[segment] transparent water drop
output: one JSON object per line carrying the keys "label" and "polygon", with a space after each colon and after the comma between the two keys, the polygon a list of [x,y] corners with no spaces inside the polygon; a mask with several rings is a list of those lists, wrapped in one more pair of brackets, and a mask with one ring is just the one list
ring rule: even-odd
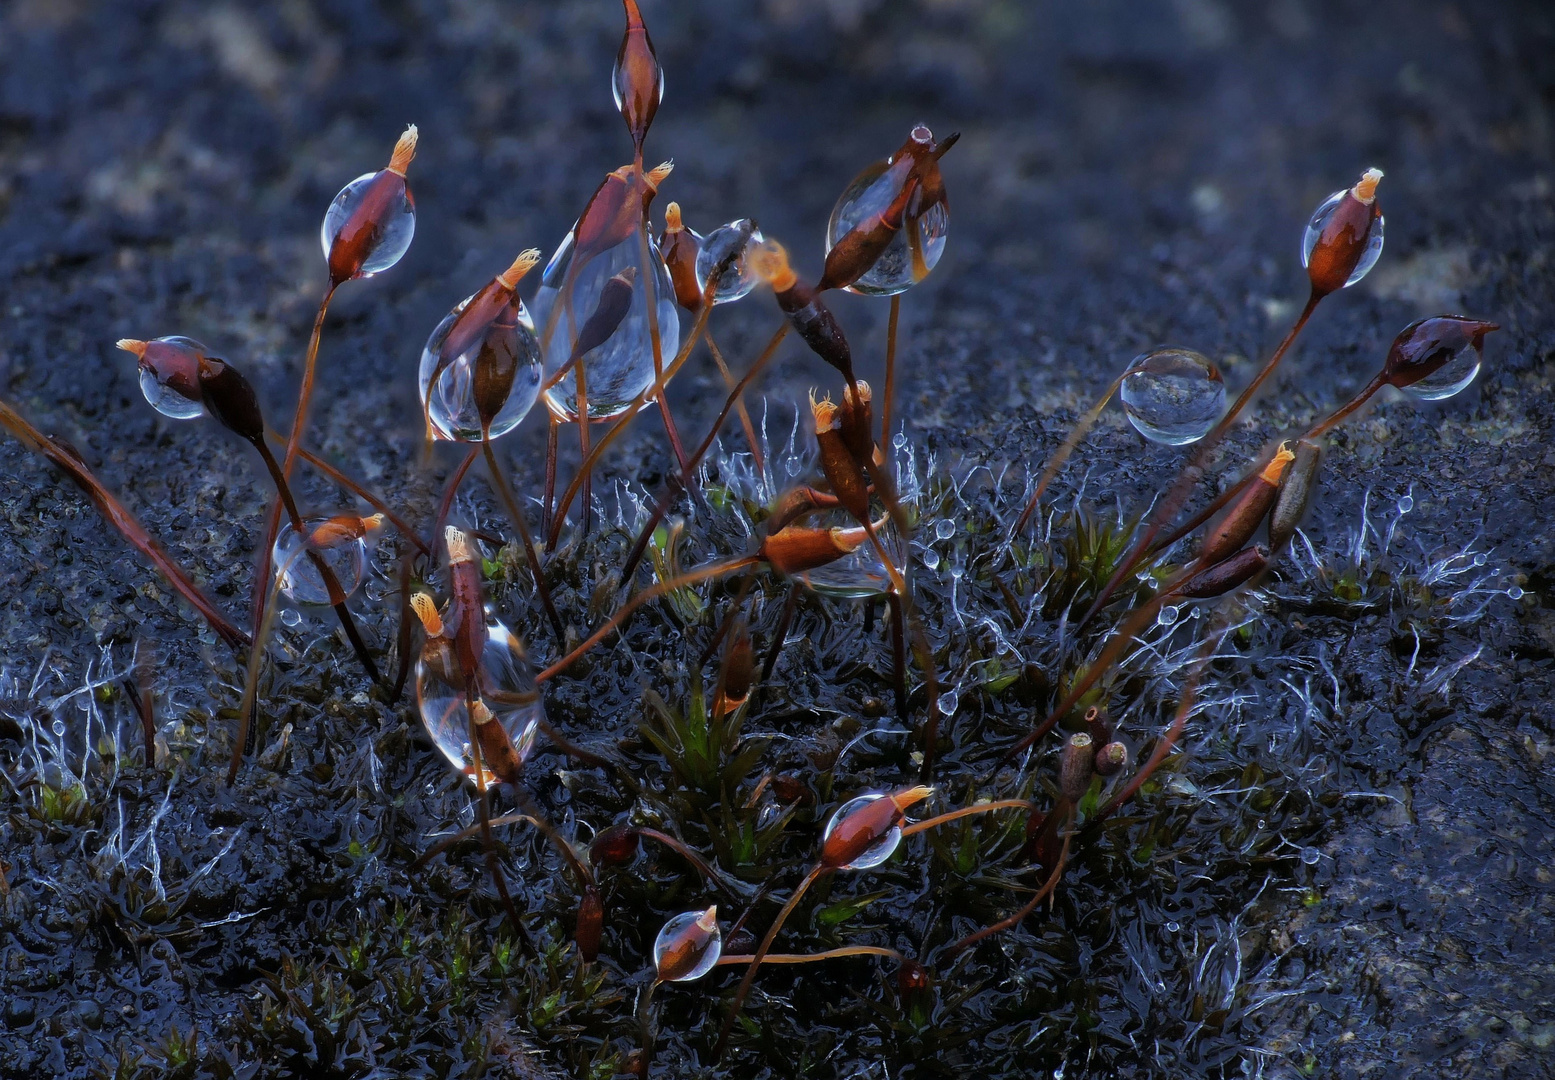
{"label": "transparent water drop", "polygon": [[58,737],[63,737],[66,732],[66,725],[62,719],[57,718],[53,720],[51,727],[54,734]]}
{"label": "transparent water drop", "polygon": [[1476,553],[1471,560],[1474,567],[1480,567],[1484,566],[1487,560],[1487,556],[1482,553]]}
{"label": "transparent water drop", "polygon": [[950,539],[955,533],[955,526],[953,522],[948,519],[942,519],[936,523],[935,530],[936,538],[942,541]]}
{"label": "transparent water drop", "polygon": [[1164,605],[1157,614],[1157,624],[1164,627],[1168,627],[1174,625],[1178,620],[1180,612],[1180,607],[1173,605]]}
{"label": "transparent water drop", "polygon": [[[283,595],[294,603],[323,605],[330,604],[329,593],[322,576],[312,559],[303,551],[303,540],[289,522],[280,528],[272,550],[272,558]],[[364,537],[342,538],[325,545],[314,545],[314,549],[333,573],[346,597],[352,595],[362,584],[367,568],[367,543]],[[303,518],[304,533],[311,536],[317,528],[331,520],[325,517]]]}
{"label": "transparent water drop", "polygon": [[[837,868],[849,870],[868,869],[879,865],[888,859],[894,852],[901,840],[901,826],[896,825],[886,832],[851,862]],[[880,793],[872,793],[859,796],[843,804],[830,819],[823,833],[822,842],[823,849],[840,822],[862,807],[887,796]]]}
{"label": "transparent water drop", "polygon": [[1263,819],[1258,819],[1256,826],[1259,830],[1263,830],[1267,828],[1267,822]]}
{"label": "transparent water drop", "polygon": [[[916,215],[910,205],[901,228],[868,272],[860,276],[847,290],[864,295],[887,296],[903,292],[922,279],[936,266],[944,251],[948,230],[948,207],[942,202],[938,202]],[[882,160],[862,171],[837,200],[827,225],[825,243],[827,253],[855,226],[886,211],[898,194],[898,179],[889,172],[886,162]]]}
{"label": "transparent water drop", "polygon": [[934,548],[928,548],[924,550],[922,557],[922,562],[926,569],[932,571],[937,569],[941,561],[939,553]]}
{"label": "transparent water drop", "polygon": [[[696,278],[705,286],[715,267],[734,247],[743,242],[742,231],[749,219],[740,219],[713,230],[702,240],[696,263]],[[719,280],[714,305],[732,302],[742,298],[754,288],[758,278],[742,253]],[[764,238],[759,229],[752,228],[746,247],[763,243]]]}
{"label": "transparent water drop", "polygon": [[[375,238],[357,276],[368,277],[393,267],[403,256],[413,240],[416,217],[414,201],[406,188],[395,205],[379,212]],[[342,188],[328,208],[321,227],[321,243],[325,257],[329,257],[336,238],[362,204],[379,172],[371,172],[358,177]]]}
{"label": "transparent water drop", "polygon": [[[866,541],[854,552],[825,565],[798,575],[797,579],[818,594],[839,599],[867,599],[879,596],[893,590],[892,578],[873,543]],[[894,525],[888,524],[883,528],[877,528],[875,533],[897,567],[905,563],[905,547]]]}
{"label": "transparent water drop", "polygon": [[948,717],[954,715],[959,706],[959,692],[954,689],[949,689],[939,696],[938,703],[939,712]]}
{"label": "transparent water drop", "polygon": [[1296,934],[1295,939],[1298,944],[1304,946],[1310,943],[1311,938],[1309,933],[1303,931]]}
{"label": "transparent water drop", "polygon": [[[485,328],[462,326],[459,319],[475,296],[467,297],[443,319],[428,338],[421,357],[418,376],[421,401],[438,439],[479,443],[482,438],[482,420],[476,398],[476,377],[482,365],[511,365],[516,370],[508,397],[491,422],[489,436],[495,440],[515,428],[524,418],[536,401],[543,378],[540,346],[532,318],[523,303],[514,296],[515,307],[508,304]],[[456,329],[470,343],[438,374],[436,386],[430,385],[449,338]]]}
{"label": "transparent water drop", "polygon": [[1513,585],[1508,588],[1506,595],[1511,599],[1515,601],[1521,600],[1525,594],[1524,590],[1519,586]]}
{"label": "transparent water drop", "polygon": [[139,384],[145,398],[157,411],[173,419],[193,419],[206,413],[198,378],[199,360],[207,353],[204,345],[191,338],[176,335],[145,342],[145,351],[138,359]]}
{"label": "transparent water drop", "polygon": [[280,613],[279,617],[282,623],[289,628],[294,628],[301,624],[303,620],[302,614],[296,608],[285,608]]}
{"label": "transparent water drop", "polygon": [[1472,384],[1481,369],[1482,359],[1481,352],[1470,343],[1430,374],[1402,388],[1403,392],[1419,400],[1435,401],[1451,398]]}
{"label": "transparent water drop", "polygon": [[904,449],[907,445],[907,438],[904,432],[897,432],[892,439],[893,448],[899,451]]}
{"label": "transparent water drop", "polygon": [[[1301,262],[1304,269],[1308,267],[1311,254],[1322,234],[1323,228],[1348,193],[1347,189],[1334,193],[1321,203],[1313,213],[1303,233]],[[1379,214],[1373,222],[1368,237],[1368,244],[1344,286],[1352,286],[1365,277],[1380,257],[1384,241],[1384,217]]]}
{"label": "transparent water drop", "polygon": [[1196,606],[1190,610],[1189,617],[1192,619],[1197,619],[1201,618],[1203,614],[1203,608]]}
{"label": "transparent water drop", "polygon": [[656,971],[664,972],[667,966],[676,969],[685,968],[665,981],[688,982],[701,978],[713,968],[722,954],[721,930],[716,925],[709,932],[698,922],[706,917],[703,911],[688,911],[672,918],[664,925],[654,941],[653,954]]}
{"label": "transparent water drop", "polygon": [[[537,725],[545,713],[527,654],[518,638],[500,621],[488,618],[479,679],[481,698],[511,739],[521,761],[527,758],[533,746]],[[470,727],[465,688],[451,642],[445,638],[429,639],[416,666],[416,695],[422,721],[434,744],[454,768],[473,781],[474,769],[469,744]],[[496,782],[488,770],[487,783]]]}
{"label": "transparent water drop", "polygon": [[[648,321],[648,297],[655,298],[662,362],[667,366],[677,353],[679,338],[679,310],[669,272],[655,245],[647,245],[651,274],[645,275],[638,270],[642,250],[636,234],[589,259],[582,267],[573,267],[574,233],[570,231],[547,264],[533,304],[547,375],[555,373],[570,359],[575,339],[597,309],[608,282],[623,271],[632,268],[634,275],[629,309],[609,337],[582,358],[590,418],[607,419],[623,414],[634,399],[655,382],[654,350]],[[557,418],[567,423],[577,420],[576,371],[570,371],[544,394],[547,406]]]}
{"label": "transparent water drop", "polygon": [[377,578],[369,578],[364,587],[364,593],[369,600],[376,602],[381,601],[387,593],[389,588],[388,584]]}
{"label": "transparent water drop", "polygon": [[951,563],[950,570],[952,578],[958,581],[965,575],[965,565],[963,561],[956,560]]}
{"label": "transparent water drop", "polygon": [[1217,368],[1201,354],[1186,349],[1164,348],[1140,355],[1130,365],[1134,370],[1122,380],[1119,396],[1130,422],[1147,439],[1165,445],[1185,445],[1201,440],[1224,412],[1226,394],[1224,382]]}
{"label": "transparent water drop", "polygon": [[1180,925],[1175,921],[1168,921],[1165,925],[1166,930],[1171,933],[1177,933],[1180,929]]}
{"label": "transparent water drop", "polygon": [[1303,847],[1300,851],[1300,860],[1306,865],[1315,865],[1321,860],[1321,853],[1314,847]]}
{"label": "transparent water drop", "polygon": [[1495,567],[1490,570],[1490,577],[1499,577],[1502,572],[1502,567]]}
{"label": "transparent water drop", "polygon": [[1397,508],[1400,515],[1408,515],[1414,508],[1414,501],[1411,495],[1406,494],[1398,499],[1397,504]]}

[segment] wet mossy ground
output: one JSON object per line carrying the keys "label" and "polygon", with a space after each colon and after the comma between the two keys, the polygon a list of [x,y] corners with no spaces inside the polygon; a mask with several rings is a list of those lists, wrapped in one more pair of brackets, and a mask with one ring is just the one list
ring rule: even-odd
{"label": "wet mossy ground", "polygon": [[[1001,542],[1028,475],[1127,358],[1162,341],[1195,347],[1243,382],[1293,318],[1302,286],[1294,243],[1309,208],[1368,164],[1383,166],[1388,247],[1368,281],[1325,303],[1271,397],[1216,456],[1213,476],[1230,476],[1270,435],[1321,415],[1370,377],[1395,331],[1417,316],[1451,309],[1501,322],[1479,384],[1445,405],[1388,400],[1334,437],[1305,547],[1239,607],[1172,770],[1111,828],[1081,839],[1052,910],[935,971],[930,995],[903,1001],[892,968],[867,959],[763,972],[724,1066],[708,1059],[736,980],[726,974],[661,992],[656,1076],[1546,1076],[1555,1057],[1555,953],[1550,948],[1555,542],[1552,488],[1552,24],[1538,6],[1230,4],[800,3],[647,5],[670,87],[648,151],[678,161],[667,190],[698,229],[749,213],[814,273],[824,215],[847,178],[918,119],[966,133],[946,163],[954,216],[946,260],[905,302],[903,414],[922,491],[919,558],[921,607],[954,710],[936,777],[941,807],[1053,783],[1046,751],[1019,771],[994,766],[1073,669],[1052,604],[1031,613],[1043,554],[1061,562],[1075,504],[1095,528],[1137,511],[1181,460],[1108,416],[1055,487],[1051,542],[1012,555]],[[655,604],[590,664],[547,688],[547,714],[570,737],[625,761],[626,775],[538,754],[529,781],[541,808],[579,839],[626,819],[678,834],[732,877],[715,891],[662,847],[602,876],[607,917],[601,961],[585,969],[568,943],[578,894],[553,852],[520,826],[502,830],[504,867],[537,952],[507,930],[474,841],[410,873],[416,855],[471,819],[470,800],[402,702],[392,708],[321,619],[282,629],[256,754],[232,790],[221,785],[242,669],[69,485],[12,441],[0,443],[1,768],[0,1075],[610,1075],[635,1043],[647,945],[668,914],[717,901],[728,925],[767,879],[783,897],[813,856],[818,828],[841,798],[915,776],[914,749],[891,714],[889,636],[857,603],[806,598],[776,675],[743,725],[767,746],[732,799],[693,790],[642,732],[646,688],[686,710],[712,614]],[[425,522],[450,462],[423,469],[410,376],[423,337],[447,309],[529,245],[550,248],[627,145],[606,90],[618,4],[43,4],[23,1],[0,13],[0,388],[44,428],[63,434],[240,622],[267,492],[250,459],[208,424],[171,424],[146,407],[115,338],[190,333],[243,366],[284,413],[323,276],[313,230],[338,185],[378,163],[405,121],[421,125],[418,238],[403,266],[342,293],[327,327],[313,443]],[[1016,823],[993,816],[909,842],[887,866],[819,888],[781,941],[789,952],[868,942],[923,957],[1015,908],[1040,878],[1024,868]],[[1136,752],[1169,720],[1201,619],[1184,610],[1109,688],[1111,707]],[[612,523],[620,491],[603,483],[606,529],[556,560],[553,583],[570,622],[592,626],[593,584],[630,542]],[[725,464],[710,502],[685,506],[687,565],[743,548]],[[166,760],[146,769],[124,677],[136,638],[152,645]],[[795,346],[763,385],[780,445],[805,387],[833,379]],[[669,457],[651,414],[610,462],[613,475],[656,492]],[[714,320],[726,356],[750,358],[776,320],[759,296]],[[492,598],[542,661],[555,651],[512,563]],[[722,396],[716,371],[695,364],[676,388],[684,428],[698,432]],[[844,298],[837,305],[871,377],[883,343],[883,306]],[[522,485],[537,492],[542,437],[531,425],[502,447]],[[392,641],[394,603],[376,578],[357,607],[373,641]],[[753,590],[757,644],[771,636],[785,592],[765,578]],[[502,529],[501,509],[476,479],[460,515]],[[783,776],[790,815],[754,782]],[[325,508],[342,496],[310,481],[308,499]],[[721,614],[728,588],[700,592]]]}

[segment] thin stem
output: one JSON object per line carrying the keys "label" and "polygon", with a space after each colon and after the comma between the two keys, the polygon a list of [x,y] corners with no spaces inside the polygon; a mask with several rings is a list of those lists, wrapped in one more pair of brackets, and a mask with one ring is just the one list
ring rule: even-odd
{"label": "thin stem", "polygon": [[897,347],[901,294],[897,293],[891,296],[887,330],[887,344],[885,358],[885,370],[884,391],[882,397],[882,435],[881,442],[886,445],[890,444],[892,415],[895,386],[895,362]]}
{"label": "thin stem", "polygon": [[[413,873],[457,844],[481,832],[484,827],[479,821],[453,834],[440,840],[415,860],[408,868],[408,872]],[[489,825],[493,828],[510,824],[525,822],[535,825],[535,820],[525,813],[512,813],[490,820]]]}
{"label": "thin stem", "polygon": [[[658,313],[658,279],[654,271],[649,252],[648,229],[649,224],[646,206],[638,226],[638,270],[644,291],[644,299],[656,378],[663,375],[663,352]],[[657,399],[673,453],[682,472],[686,471],[686,457],[680,441],[665,391],[661,389]]]}
{"label": "thin stem", "polygon": [[1136,794],[1140,788],[1160,766],[1180,737],[1194,698],[1194,688],[1191,682],[1184,689],[1181,702],[1171,725],[1156,747],[1150,759],[1136,773],[1129,783],[1104,805],[1091,820],[1092,824],[1105,819]]}
{"label": "thin stem", "polygon": [[256,703],[257,682],[262,661],[264,643],[268,638],[276,610],[274,599],[280,588],[280,581],[303,551],[300,548],[290,556],[286,564],[279,568],[274,581],[268,585],[269,601],[263,607],[264,614],[256,630],[255,645],[250,651],[246,668],[244,688],[238,708],[238,728],[226,780],[228,788],[233,785],[240,768]]}
{"label": "thin stem", "polygon": [[474,673],[466,673],[466,689],[465,694],[471,759],[478,792],[478,814],[485,860],[507,915],[515,930],[532,949],[533,943],[521,921],[508,889],[500,865],[492,832],[489,796],[482,757],[474,705],[477,698]]}
{"label": "thin stem", "polygon": [[541,531],[542,536],[548,536],[551,531],[551,524],[554,501],[559,443],[559,423],[554,415],[547,410],[548,429]]}
{"label": "thin stem", "polygon": [[[383,514],[395,527],[404,536],[425,555],[430,553],[413,527],[386,502],[363,485],[331,464],[327,460],[303,447],[299,447],[297,455],[310,465],[369,504],[375,511]],[[285,444],[286,439],[275,430],[267,428],[266,434],[269,439]]]}
{"label": "thin stem", "polygon": [[1092,406],[1075,424],[1060,447],[1052,454],[1026,506],[1011,533],[1012,537],[1021,533],[1039,504],[1041,497],[1051,482],[1097,420],[1125,378],[1140,369],[1130,367],[1118,376]]}
{"label": "thin stem", "polygon": [[513,793],[521,809],[530,816],[534,825],[560,855],[578,881],[580,889],[595,886],[594,874],[580,859],[571,845],[551,824],[522,788],[513,784]]}
{"label": "thin stem", "polygon": [[933,827],[978,814],[1005,809],[1032,809],[1032,803],[1027,800],[1017,799],[1005,799],[966,807],[905,826],[901,829],[901,837],[904,839]]}
{"label": "thin stem", "polygon": [[[765,964],[798,964],[854,956],[876,956],[902,962],[904,958],[897,950],[873,946],[848,946],[811,954],[768,954],[760,961]],[[726,966],[755,963],[757,957],[753,955],[724,955],[717,960],[714,966]]]}
{"label": "thin stem", "polygon": [[980,942],[1018,924],[1035,911],[1040,904],[1052,893],[1061,877],[1066,864],[1072,833],[1071,829],[1066,832],[1056,866],[1044,884],[1022,908],[1007,918],[964,937],[946,949],[946,957],[952,957]]}
{"label": "thin stem", "polygon": [[489,439],[485,439],[482,443],[488,469],[491,475],[492,482],[505,506],[509,516],[519,533],[536,588],[557,639],[558,648],[566,648],[565,632],[545,581],[542,569],[526,519],[501,469]]}
{"label": "thin stem", "polygon": [[715,1062],[721,1058],[732,1024],[740,1011],[752,985],[756,972],[766,956],[777,934],[811,885],[822,876],[834,869],[823,865],[816,865],[802,880],[777,916],[752,957],[734,997],[730,1010],[724,1021],[714,1055]]}
{"label": "thin stem", "polygon": [[1388,382],[1384,373],[1380,373],[1347,403],[1325,420],[1311,428],[1304,434],[1303,438],[1313,440],[1325,434],[1361,407]]}
{"label": "thin stem", "polygon": [[[754,425],[742,396],[736,398],[735,407],[752,454],[752,458],[758,475],[765,475],[764,456],[756,434]],[[706,331],[705,335],[709,350],[728,390],[736,389],[736,382],[720,350],[710,332]]]}
{"label": "thin stem", "polygon": [[538,683],[546,681],[563,671],[620,625],[640,606],[666,593],[678,588],[753,565],[761,561],[756,556],[745,556],[719,563],[708,565],[656,584],[633,596],[603,625],[572,651],[535,676]]}
{"label": "thin stem", "polygon": [[668,847],[691,863],[711,884],[738,899],[743,895],[741,891],[731,886],[715,869],[681,841],[672,836],[651,828],[638,828],[634,830],[640,837],[652,839]]}

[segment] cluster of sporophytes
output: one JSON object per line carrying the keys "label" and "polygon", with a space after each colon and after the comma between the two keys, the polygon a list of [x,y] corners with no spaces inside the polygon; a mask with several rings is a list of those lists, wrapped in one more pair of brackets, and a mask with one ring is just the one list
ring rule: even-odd
{"label": "cluster of sporophytes", "polygon": [[[396,508],[307,448],[305,436],[324,317],[336,289],[392,269],[413,241],[416,127],[401,135],[386,166],[350,182],[329,206],[321,233],[328,273],[289,430],[272,429],[240,367],[187,337],[124,338],[149,404],[172,419],[211,417],[254,447],[275,486],[246,627],[228,618],[97,479],[79,454],[0,403],[0,422],[68,474],[246,664],[233,709],[227,786],[245,769],[284,768],[288,737],[261,691],[278,615],[330,610],[376,698],[394,706],[410,686],[417,718],[469,801],[467,825],[392,868],[438,891],[452,864],[475,866],[442,933],[417,940],[406,911],[370,906],[327,936],[328,957],[274,970],[225,1047],[175,1033],[118,1064],[215,1072],[259,1058],[353,1074],[385,1060],[437,1069],[499,1064],[508,1028],[470,1019],[495,1009],[589,1075],[641,1075],[727,1060],[734,1076],[762,1068],[819,1073],[871,1059],[947,1072],[970,1060],[989,1073],[1086,1056],[1127,1061],[1151,1008],[1112,1002],[1083,971],[1099,939],[1146,975],[1126,911],[1175,858],[1215,859],[1223,906],[1249,883],[1249,868],[1294,860],[1320,811],[1292,778],[1241,760],[1234,737],[1204,748],[1196,782],[1181,777],[1185,733],[1236,703],[1217,689],[1261,633],[1244,615],[1280,573],[1318,485],[1325,436],[1388,385],[1428,401],[1453,396],[1476,377],[1490,323],[1446,314],[1405,327],[1362,392],[1311,427],[1272,442],[1236,482],[1203,500],[1208,457],[1272,375],[1322,301],[1364,277],[1382,252],[1377,169],[1319,205],[1301,240],[1310,298],[1283,341],[1233,405],[1214,364],[1189,348],[1158,348],[1133,360],[1014,499],[996,484],[974,492],[922,463],[892,415],[901,295],[932,272],[946,245],[950,212],[940,161],[955,142],[922,126],[845,187],[827,225],[823,269],[812,285],[749,218],[697,235],[672,202],[654,236],[651,207],[672,166],[645,167],[644,147],[665,80],[635,0],[630,0],[612,84],[632,141],[632,162],[606,174],[524,301],[519,288],[542,255],[530,248],[432,329],[417,368],[426,439],[463,448],[436,507]],[[1114,394],[1144,439],[1194,449],[1147,514],[1112,522],[1078,503],[1061,515],[1046,492]],[[659,491],[596,523],[595,468],[640,411],[656,410],[675,464]],[[831,368],[836,385],[812,392],[785,447],[774,448],[744,397],[791,333]],[[847,335],[825,298],[834,289],[890,299],[884,384],[879,392],[856,376]],[[1211,976],[1211,945],[1178,1013],[1156,1039],[1183,1046],[1236,1025],[1255,1003]],[[1383,581],[1361,561],[1334,580],[1311,558],[1334,602],[1403,605],[1414,637],[1443,617],[1423,580]],[[738,375],[711,335],[716,307],[770,292],[781,316],[767,344]],[[664,390],[704,350],[729,391],[705,436],[683,442]],[[98,812],[59,752],[33,743],[32,812],[42,822],[78,822]],[[540,504],[513,489],[493,448],[541,403],[550,435]],[[398,555],[396,638],[375,644],[355,624],[378,533]],[[131,924],[178,934],[184,905],[133,868],[133,847],[108,875]],[[139,663],[121,693],[141,721],[146,767],[176,755],[154,722],[155,671]],[[1212,845],[1191,795],[1219,783],[1244,793],[1258,828],[1237,818]],[[367,505],[303,510],[291,485],[299,459]],[[497,530],[458,510],[461,487],[478,460],[509,521]],[[606,742],[596,705],[627,693],[642,716],[635,736]],[[561,427],[575,425],[581,464],[565,486],[557,484]],[[564,820],[535,793],[559,784],[575,799]],[[97,761],[129,756],[104,726]],[[831,712],[844,692],[874,726]],[[410,754],[403,741],[371,747],[372,761]],[[724,450],[729,419],[738,418],[744,450]],[[534,767],[546,747],[563,762],[550,776]],[[526,829],[547,848],[514,855]]]}

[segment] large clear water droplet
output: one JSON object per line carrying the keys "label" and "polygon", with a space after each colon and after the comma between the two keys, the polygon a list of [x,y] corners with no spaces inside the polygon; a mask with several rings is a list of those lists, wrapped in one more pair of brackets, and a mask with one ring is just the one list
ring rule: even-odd
{"label": "large clear water droplet", "polygon": [[158,412],[171,418],[183,420],[199,417],[206,412],[198,380],[199,359],[207,353],[204,345],[191,338],[175,335],[147,341],[145,351],[138,361],[139,384],[146,399]]}
{"label": "large clear water droplet", "polygon": [[[393,205],[379,211],[375,236],[357,276],[368,277],[388,269],[397,263],[409,248],[414,235],[416,215],[413,200],[407,187]],[[337,236],[361,206],[379,172],[371,172],[358,177],[342,188],[330,205],[322,224],[320,236],[324,255],[328,259]]]}
{"label": "large clear water droplet", "polygon": [[[861,870],[878,866],[889,858],[900,843],[902,830],[899,824],[886,832],[851,862],[837,868],[847,870]],[[859,796],[843,804],[830,819],[823,833],[822,844],[823,850],[828,840],[841,822],[854,812],[863,807],[887,796],[879,792]]]}
{"label": "large clear water droplet", "polygon": [[[608,281],[630,266],[635,272],[629,310],[609,338],[583,357],[589,416],[595,420],[616,417],[655,382],[654,350],[650,333],[647,302],[650,292],[655,298],[662,364],[669,365],[675,357],[679,340],[679,311],[668,269],[654,244],[647,245],[651,275],[640,272],[641,246],[636,234],[590,259],[573,271],[574,234],[570,231],[547,265],[533,306],[544,354],[545,372],[550,376],[569,360],[575,338],[595,311]],[[576,420],[577,404],[575,372],[569,372],[545,393],[546,404],[557,418],[568,423]]]}
{"label": "large clear water droplet", "polygon": [[[1321,203],[1313,213],[1302,236],[1301,260],[1303,268],[1308,267],[1311,255],[1330,217],[1348,194],[1348,190],[1342,190],[1334,193]],[[1353,285],[1364,278],[1380,257],[1384,242],[1384,216],[1380,214],[1372,222],[1367,245],[1346,282],[1345,287]]]}
{"label": "large clear water droplet", "polygon": [[674,917],[667,922],[656,937],[653,949],[653,957],[656,971],[662,974],[668,969],[675,973],[665,981],[688,982],[701,978],[714,967],[722,954],[721,930],[716,926],[709,932],[697,923],[705,917],[704,911],[689,911]]}
{"label": "large clear water droplet", "polygon": [[[322,576],[314,562],[305,551],[302,539],[290,523],[284,523],[279,531],[272,550],[272,558],[282,594],[293,603],[323,605],[330,604],[329,593]],[[342,538],[314,549],[334,574],[345,596],[350,597],[362,583],[367,569],[367,543],[364,537]],[[323,517],[303,519],[304,534],[311,537],[317,528],[331,519]]]}
{"label": "large clear water droplet", "polygon": [[[823,566],[797,575],[797,579],[817,594],[842,599],[864,599],[881,596],[893,589],[892,577],[872,543],[866,540],[857,550]],[[897,567],[904,565],[905,547],[894,525],[888,524],[883,528],[876,526],[876,534]],[[924,552],[925,562],[933,549]],[[855,525],[850,518],[845,526]]]}
{"label": "large clear water droplet", "polygon": [[1164,348],[1143,354],[1132,362],[1133,371],[1122,380],[1120,398],[1130,422],[1147,439],[1164,445],[1185,445],[1202,439],[1224,412],[1226,394],[1224,382],[1216,366],[1199,353],[1184,349]]}
{"label": "large clear water droplet", "polygon": [[1451,358],[1430,374],[1402,388],[1403,392],[1419,400],[1442,400],[1453,397],[1472,384],[1481,369],[1482,359],[1481,352],[1471,344],[1466,345]]}
{"label": "large clear water droplet", "polygon": [[955,525],[950,519],[940,519],[935,526],[935,532],[936,538],[942,541],[949,540],[955,533]]}
{"label": "large clear water droplet", "polygon": [[[848,287],[848,291],[867,295],[888,296],[903,292],[922,279],[935,267],[943,254],[948,233],[948,208],[944,202],[937,202],[919,215],[909,208],[901,228],[871,268]],[[888,172],[888,164],[882,160],[862,171],[837,200],[827,225],[825,243],[827,253],[855,226],[886,211],[898,194],[897,178]]]}
{"label": "large clear water droplet", "polygon": [[[533,671],[521,642],[500,621],[488,619],[479,680],[481,698],[512,740],[521,761],[527,758],[533,746],[537,724],[545,715]],[[416,667],[416,695],[422,721],[434,744],[454,768],[473,781],[474,768],[469,749],[470,727],[465,688],[451,642],[443,638],[429,640]],[[494,776],[486,769],[486,783],[495,783]]]}
{"label": "large clear water droplet", "polygon": [[[740,219],[714,230],[701,240],[696,265],[696,278],[705,287],[716,265],[739,245],[744,244],[745,248],[764,243],[764,238],[759,229],[752,228],[747,241],[742,228],[748,223],[748,219]],[[720,278],[714,301],[715,305],[735,301],[747,295],[759,280],[742,252]]]}
{"label": "large clear water droplet", "polygon": [[531,316],[521,301],[518,305],[516,322],[508,326],[509,308],[482,333],[474,334],[470,345],[441,371],[435,387],[429,385],[445,343],[473,296],[462,301],[432,332],[423,350],[418,375],[421,399],[436,436],[447,441],[479,442],[482,438],[482,418],[474,395],[477,363],[484,352],[502,351],[505,362],[516,363],[516,372],[508,398],[491,422],[489,437],[495,440],[510,431],[522,421],[536,401],[543,376],[540,347]]}

